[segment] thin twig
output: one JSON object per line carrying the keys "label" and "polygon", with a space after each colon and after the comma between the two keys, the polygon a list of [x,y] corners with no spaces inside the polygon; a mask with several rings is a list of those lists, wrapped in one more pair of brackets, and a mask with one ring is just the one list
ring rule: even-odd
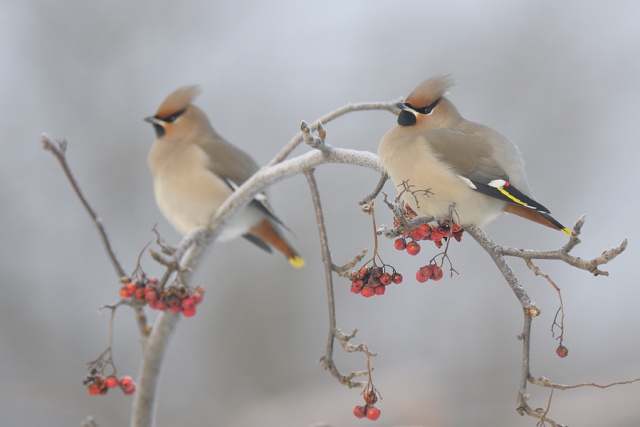
{"label": "thin twig", "polygon": [[[399,99],[388,102],[368,102],[348,104],[329,113],[312,123],[309,128],[313,131],[317,129],[320,124],[326,124],[335,119],[350,112],[361,111],[384,110],[397,114],[399,111],[396,104],[403,99]],[[267,166],[273,166],[283,161],[303,140],[303,133],[301,132],[295,135],[271,161]]]}
{"label": "thin twig", "polygon": [[124,270],[118,260],[113,249],[102,221],[94,210],[81,190],[67,162],[65,152],[67,144],[66,140],[58,140],[54,142],[46,134],[42,134],[40,138],[43,148],[53,153],[59,162],[66,176],[85,209],[89,214],[98,230],[100,236],[105,249],[119,279],[127,276]]}
{"label": "thin twig", "polygon": [[584,215],[577,222],[572,232],[569,242],[560,249],[552,251],[538,251],[507,247],[502,246],[498,248],[501,255],[517,257],[527,260],[539,259],[550,260],[560,260],[574,267],[588,271],[595,275],[599,275],[608,276],[609,272],[598,269],[598,267],[612,261],[626,249],[628,241],[625,237],[620,245],[606,250],[600,255],[589,260],[586,260],[580,257],[569,255],[569,251],[580,243],[578,236],[585,221]]}

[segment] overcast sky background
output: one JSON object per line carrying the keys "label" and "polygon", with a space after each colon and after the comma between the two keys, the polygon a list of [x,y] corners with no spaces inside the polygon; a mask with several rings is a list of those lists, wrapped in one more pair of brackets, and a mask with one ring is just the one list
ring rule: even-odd
{"label": "overcast sky background", "polygon": [[[161,216],[154,203],[146,156],[155,134],[143,118],[153,114],[167,93],[184,84],[200,83],[205,91],[197,101],[223,136],[250,152],[259,163],[265,164],[297,132],[301,120],[311,121],[349,102],[391,100],[408,94],[421,80],[435,73],[452,73],[458,83],[449,95],[466,118],[490,125],[518,143],[525,156],[530,183],[540,201],[569,227],[584,213],[588,217],[576,255],[590,258],[630,237],[629,251],[606,267],[612,275],[600,278],[558,263],[539,263],[563,290],[568,358],[558,359],[549,329],[558,304],[556,292],[516,259],[512,264],[543,313],[534,323],[532,373],[560,383],[609,382],[640,377],[640,316],[638,196],[640,61],[640,3],[633,1],[586,2],[442,1],[165,1],[107,2],[64,0],[0,2],[0,145],[0,255],[0,415],[5,426],[73,426],[92,414],[102,427],[127,425],[131,399],[116,391],[104,397],[89,397],[82,385],[85,365],[107,346],[108,318],[96,314],[97,307],[117,300],[118,283],[94,229],[52,155],[40,149],[39,134],[68,138],[68,159],[81,186],[104,221],[119,257],[130,272],[155,223],[167,239],[177,244],[179,236]],[[322,421],[334,427],[365,425],[351,413],[362,401],[358,391],[342,387],[316,364],[324,349],[327,330],[326,297],[313,211],[304,177],[297,176],[270,188],[271,203],[296,235],[290,239],[308,261],[304,270],[294,272],[280,255],[267,255],[242,239],[212,248],[196,280],[208,291],[197,317],[181,321],[166,360],[159,400],[158,425],[309,426]],[[376,353],[374,380],[382,395],[380,426],[534,426],[536,421],[514,412],[519,373],[521,307],[485,253],[467,236],[449,252],[459,276],[421,285],[411,279],[416,269],[437,252],[426,245],[416,259],[394,250],[391,242],[382,241],[382,257],[404,273],[407,280],[381,297],[366,299],[349,293],[347,281],[336,280],[339,327],[346,331],[359,328],[359,337]],[[357,202],[372,189],[379,177],[367,170],[331,164],[318,169],[335,263],[343,263],[372,242],[369,217],[360,212]],[[638,426],[640,383],[603,390],[585,389],[555,393],[551,416],[570,425]],[[372,151],[396,119],[384,111],[349,114],[327,126],[328,141],[335,146]],[[498,243],[534,249],[556,249],[566,242],[564,234],[504,216],[486,228]],[[136,376],[140,356],[133,314],[125,308],[117,314],[114,353],[119,373]],[[364,357],[338,353],[339,368],[346,372],[365,367]],[[531,406],[546,406],[548,391],[531,387]],[[143,268],[153,276],[163,270],[144,255]],[[390,223],[390,216],[380,208],[379,223]]]}

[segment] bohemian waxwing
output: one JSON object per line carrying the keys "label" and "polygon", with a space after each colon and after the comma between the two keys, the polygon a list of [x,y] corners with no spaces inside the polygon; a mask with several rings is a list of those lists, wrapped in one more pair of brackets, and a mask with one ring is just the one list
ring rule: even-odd
{"label": "bohemian waxwing", "polygon": [[[144,119],[153,125],[157,138],[149,153],[148,160],[153,177],[155,199],[160,210],[168,221],[182,234],[187,234],[199,228],[209,226],[211,219],[227,197],[258,170],[258,165],[250,156],[218,135],[201,109],[191,103],[200,92],[198,86],[184,86],[171,93],[162,103],[154,116]],[[260,194],[253,201],[234,216],[219,236],[219,240],[226,241],[241,235],[263,249],[271,252],[270,244],[284,254],[292,266],[299,268],[304,265],[304,261],[279,232],[277,224],[283,225],[275,216],[264,195]]]}
{"label": "bohemian waxwing", "polygon": [[[453,83],[449,75],[438,75],[425,80],[411,92],[404,102],[396,105],[401,109],[396,126],[384,134],[378,149],[378,155],[392,181],[403,191],[402,198],[417,213],[439,219],[451,219],[462,226],[469,225],[483,226],[502,212],[508,212],[561,231],[570,234],[569,230],[551,216],[548,209],[534,200],[526,178],[523,161],[519,149],[509,140],[491,128],[464,119],[453,104],[444,94]],[[453,215],[449,209],[453,205]]]}

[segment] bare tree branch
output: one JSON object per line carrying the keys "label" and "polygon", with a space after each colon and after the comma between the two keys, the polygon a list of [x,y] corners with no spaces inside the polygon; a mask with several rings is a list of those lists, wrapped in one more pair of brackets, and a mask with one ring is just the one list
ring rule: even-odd
{"label": "bare tree branch", "polygon": [[84,195],[79,186],[70,168],[66,159],[66,153],[67,141],[63,139],[53,142],[48,135],[42,134],[40,138],[43,148],[53,153],[59,162],[65,174],[76,194],[96,226],[100,235],[104,247],[119,279],[126,277],[127,275],[118,260],[112,247],[104,226],[101,220]]}

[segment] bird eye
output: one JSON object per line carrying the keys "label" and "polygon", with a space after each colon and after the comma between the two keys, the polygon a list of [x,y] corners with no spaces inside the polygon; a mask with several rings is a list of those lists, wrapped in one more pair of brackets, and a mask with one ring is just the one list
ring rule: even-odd
{"label": "bird eye", "polygon": [[419,113],[427,115],[432,113],[433,109],[436,107],[440,100],[440,98],[439,97],[436,101],[429,105],[423,108],[419,109],[416,108],[415,111],[419,112]]}
{"label": "bird eye", "polygon": [[164,119],[162,120],[169,123],[171,123],[178,119],[185,111],[186,110],[181,110]]}

